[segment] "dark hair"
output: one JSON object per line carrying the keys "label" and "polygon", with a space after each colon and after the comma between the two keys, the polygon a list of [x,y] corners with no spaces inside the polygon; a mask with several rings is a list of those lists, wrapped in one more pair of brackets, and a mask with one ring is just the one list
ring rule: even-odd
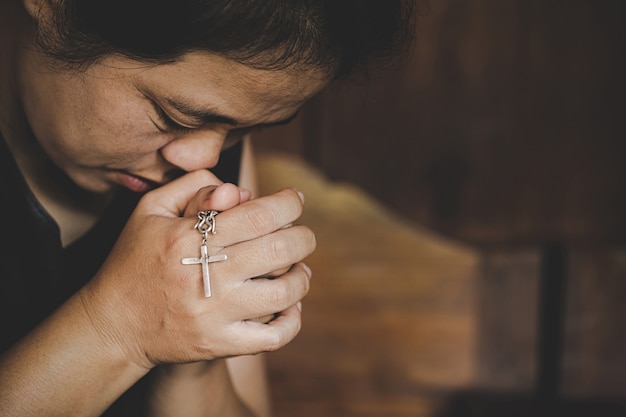
{"label": "dark hair", "polygon": [[170,62],[193,50],[204,50],[219,54],[249,66],[262,69],[281,69],[296,65],[303,65],[333,72],[337,78],[342,78],[357,70],[365,69],[370,62],[403,55],[412,41],[414,26],[414,0],[61,0],[52,4],[52,18],[45,24],[40,20],[35,39],[37,47],[51,57],[71,68],[82,68],[93,64],[103,57],[114,54],[121,54],[141,61],[157,63]]}

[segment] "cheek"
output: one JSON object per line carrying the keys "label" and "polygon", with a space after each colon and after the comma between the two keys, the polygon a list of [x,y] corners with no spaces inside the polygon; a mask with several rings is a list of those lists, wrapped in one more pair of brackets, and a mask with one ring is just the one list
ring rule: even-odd
{"label": "cheek", "polygon": [[60,165],[81,165],[110,164],[117,160],[126,161],[139,158],[144,154],[154,152],[164,145],[163,139],[149,117],[149,106],[130,84],[122,78],[107,77],[89,73],[83,77],[61,76],[57,74],[32,75],[28,80],[20,79],[20,92],[29,124],[45,152]]}
{"label": "cheek", "polygon": [[118,105],[114,106],[100,106],[83,113],[79,123],[76,123],[66,137],[70,140],[66,143],[77,158],[106,162],[131,160],[156,151],[164,145],[164,141],[145,112],[131,106]]}

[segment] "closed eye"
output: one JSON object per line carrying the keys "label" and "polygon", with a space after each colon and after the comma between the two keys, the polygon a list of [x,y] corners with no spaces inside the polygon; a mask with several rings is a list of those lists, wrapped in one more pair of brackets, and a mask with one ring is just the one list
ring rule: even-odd
{"label": "closed eye", "polygon": [[[167,131],[175,133],[188,133],[196,128],[181,125],[168,116],[166,112],[155,103],[152,103],[155,110],[160,120]],[[159,130],[165,130],[157,126]]]}

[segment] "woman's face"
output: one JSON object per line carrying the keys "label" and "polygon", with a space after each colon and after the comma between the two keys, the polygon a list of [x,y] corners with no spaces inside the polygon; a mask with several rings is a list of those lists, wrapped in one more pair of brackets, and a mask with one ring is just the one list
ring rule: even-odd
{"label": "woman's face", "polygon": [[43,150],[76,184],[89,191],[101,193],[120,186],[139,192],[172,179],[177,171],[189,171],[215,167],[221,151],[238,140],[250,129],[288,121],[306,101],[319,91],[327,82],[326,74],[291,70],[263,71],[250,68],[216,55],[200,52],[191,53],[176,63],[154,66],[116,57],[107,58],[80,73],[50,71],[33,52],[22,63],[19,75],[19,91],[28,121]]}

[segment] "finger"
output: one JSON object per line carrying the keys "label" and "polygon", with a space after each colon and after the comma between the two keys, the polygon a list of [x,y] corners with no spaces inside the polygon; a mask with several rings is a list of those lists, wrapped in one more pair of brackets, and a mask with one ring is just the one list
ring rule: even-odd
{"label": "finger", "polygon": [[[261,323],[248,320],[240,322],[234,330],[245,335],[242,345],[252,346],[263,351],[274,351],[279,349],[289,343],[299,332],[301,328],[301,315],[300,310],[296,304],[278,313],[275,319],[266,324]],[[252,354],[257,352],[251,350],[241,354]]]}
{"label": "finger", "polygon": [[208,205],[207,202],[211,200],[211,196],[218,187],[218,185],[210,185],[205,187],[204,187],[197,191],[196,195],[190,200],[183,213],[184,217],[194,216],[201,211],[210,210],[210,208],[203,208]]}
{"label": "finger", "polygon": [[207,170],[197,170],[182,176],[156,189],[149,192],[143,196],[138,205],[139,209],[145,212],[168,217],[178,217],[183,214],[190,200],[195,196],[199,189],[211,185],[220,185],[223,183],[217,177]]}
{"label": "finger", "polygon": [[290,306],[294,305],[304,298],[310,289],[311,271],[304,263],[298,263],[288,272],[273,280],[262,279],[254,280],[248,280],[242,287],[237,290],[238,294],[230,294],[226,296],[232,299],[238,299],[241,304],[239,311],[240,317],[244,320],[252,318],[268,316],[286,309]]}
{"label": "finger", "polygon": [[271,233],[288,225],[301,216],[303,208],[303,200],[300,193],[293,189],[285,189],[274,194],[251,200],[232,209],[219,214],[218,228],[213,240],[214,245],[225,247],[240,242],[253,239]]}
{"label": "finger", "polygon": [[231,183],[225,183],[220,185],[212,185],[201,188],[191,200],[184,211],[184,216],[195,216],[199,211],[213,210],[222,211],[227,210],[249,199],[249,191],[242,189]]}
{"label": "finger", "polygon": [[309,228],[301,225],[292,227],[288,229],[283,229],[256,239],[243,242],[212,253],[219,254],[227,254],[228,262],[221,262],[213,264],[217,277],[237,277],[241,280],[264,276],[274,271],[289,267],[307,257],[315,250],[316,244],[315,236]]}

